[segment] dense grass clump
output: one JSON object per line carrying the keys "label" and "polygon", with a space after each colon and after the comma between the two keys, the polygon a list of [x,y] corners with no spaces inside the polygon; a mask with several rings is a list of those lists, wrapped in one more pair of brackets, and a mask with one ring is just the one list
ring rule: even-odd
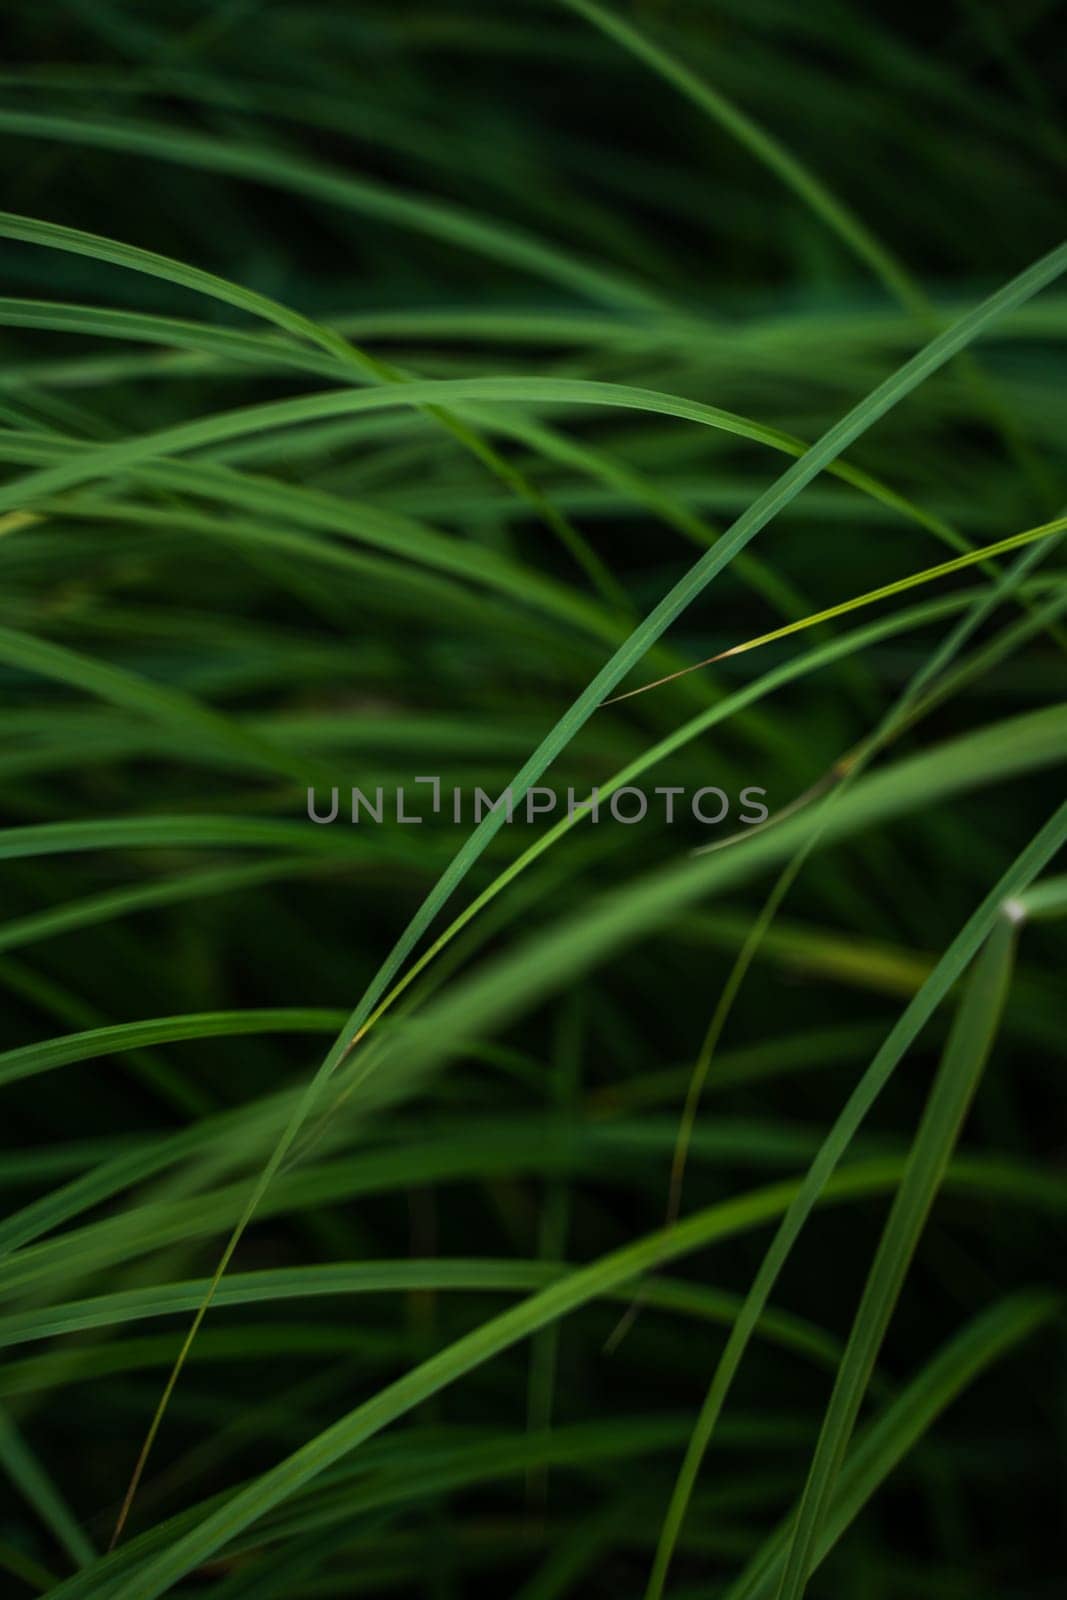
{"label": "dense grass clump", "polygon": [[1057,7],[976,0],[917,11],[838,0],[511,0],[269,4],[83,0],[9,10],[0,110],[6,177],[0,293],[0,833],[3,1147],[0,1151],[0,1562],[4,1594],[74,1600],[555,1597],[694,1600],[1045,1600],[1063,1579],[1057,1477],[1064,1427],[1064,951],[1067,717],[1067,328]]}

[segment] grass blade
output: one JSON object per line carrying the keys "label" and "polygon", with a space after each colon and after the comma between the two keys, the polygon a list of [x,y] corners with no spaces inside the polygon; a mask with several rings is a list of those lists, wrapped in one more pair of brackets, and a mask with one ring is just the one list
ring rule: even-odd
{"label": "grass blade", "polygon": [[819,1437],[787,1554],[779,1594],[782,1600],[800,1600],[813,1565],[815,1552],[874,1363],[921,1235],[994,1041],[1011,982],[1016,928],[1003,916],[977,958],[908,1160],[908,1164],[873,1261]]}

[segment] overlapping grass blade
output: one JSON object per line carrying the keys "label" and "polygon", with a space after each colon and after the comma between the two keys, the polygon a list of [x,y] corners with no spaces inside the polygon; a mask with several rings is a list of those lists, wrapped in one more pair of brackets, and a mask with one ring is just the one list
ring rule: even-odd
{"label": "overlapping grass blade", "polygon": [[825,1416],[786,1555],[779,1594],[782,1600],[798,1600],[806,1588],[817,1546],[874,1363],[937,1192],[995,1038],[1010,983],[1014,958],[1015,928],[1009,917],[1003,915],[974,963],[963,1001],[910,1153],[908,1163],[876,1252]]}

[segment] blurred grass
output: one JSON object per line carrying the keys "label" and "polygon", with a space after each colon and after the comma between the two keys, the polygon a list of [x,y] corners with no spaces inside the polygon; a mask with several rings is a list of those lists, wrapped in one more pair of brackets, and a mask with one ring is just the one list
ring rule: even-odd
{"label": "blurred grass", "polygon": [[[1047,1600],[1062,1579],[1055,1463],[1063,1448],[1063,895],[1065,344],[1061,7],[968,0],[915,12],[829,0],[514,0],[511,5],[47,2],[5,18],[0,406],[0,984],[3,990],[0,1270],[0,1570],[13,1596],[427,1596],[838,1596]],[[519,822],[428,817],[423,827],[310,824],[306,789],[400,787],[433,772],[445,787],[613,793],[629,784],[766,789],[770,824]],[[605,707],[612,693],[681,673],[652,692]]]}

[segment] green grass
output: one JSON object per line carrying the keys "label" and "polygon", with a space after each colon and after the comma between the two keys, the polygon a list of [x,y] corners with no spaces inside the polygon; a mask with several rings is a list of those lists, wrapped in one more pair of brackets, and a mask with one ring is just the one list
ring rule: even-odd
{"label": "green grass", "polygon": [[[5,1593],[74,1600],[557,1597],[1048,1600],[1062,1578],[1055,1480],[1064,1420],[1063,1002],[1067,290],[1056,6],[900,8],[723,0],[223,6],[84,0],[12,14],[0,98],[6,176],[0,316],[0,989],[0,1188],[0,1569]],[[632,788],[765,790],[766,823],[613,819]],[[413,796],[422,824],[346,822],[350,787]],[[521,814],[545,786],[602,810]],[[510,787],[520,815],[474,817],[470,797]],[[338,787],[340,821],[316,827],[305,807]]]}

